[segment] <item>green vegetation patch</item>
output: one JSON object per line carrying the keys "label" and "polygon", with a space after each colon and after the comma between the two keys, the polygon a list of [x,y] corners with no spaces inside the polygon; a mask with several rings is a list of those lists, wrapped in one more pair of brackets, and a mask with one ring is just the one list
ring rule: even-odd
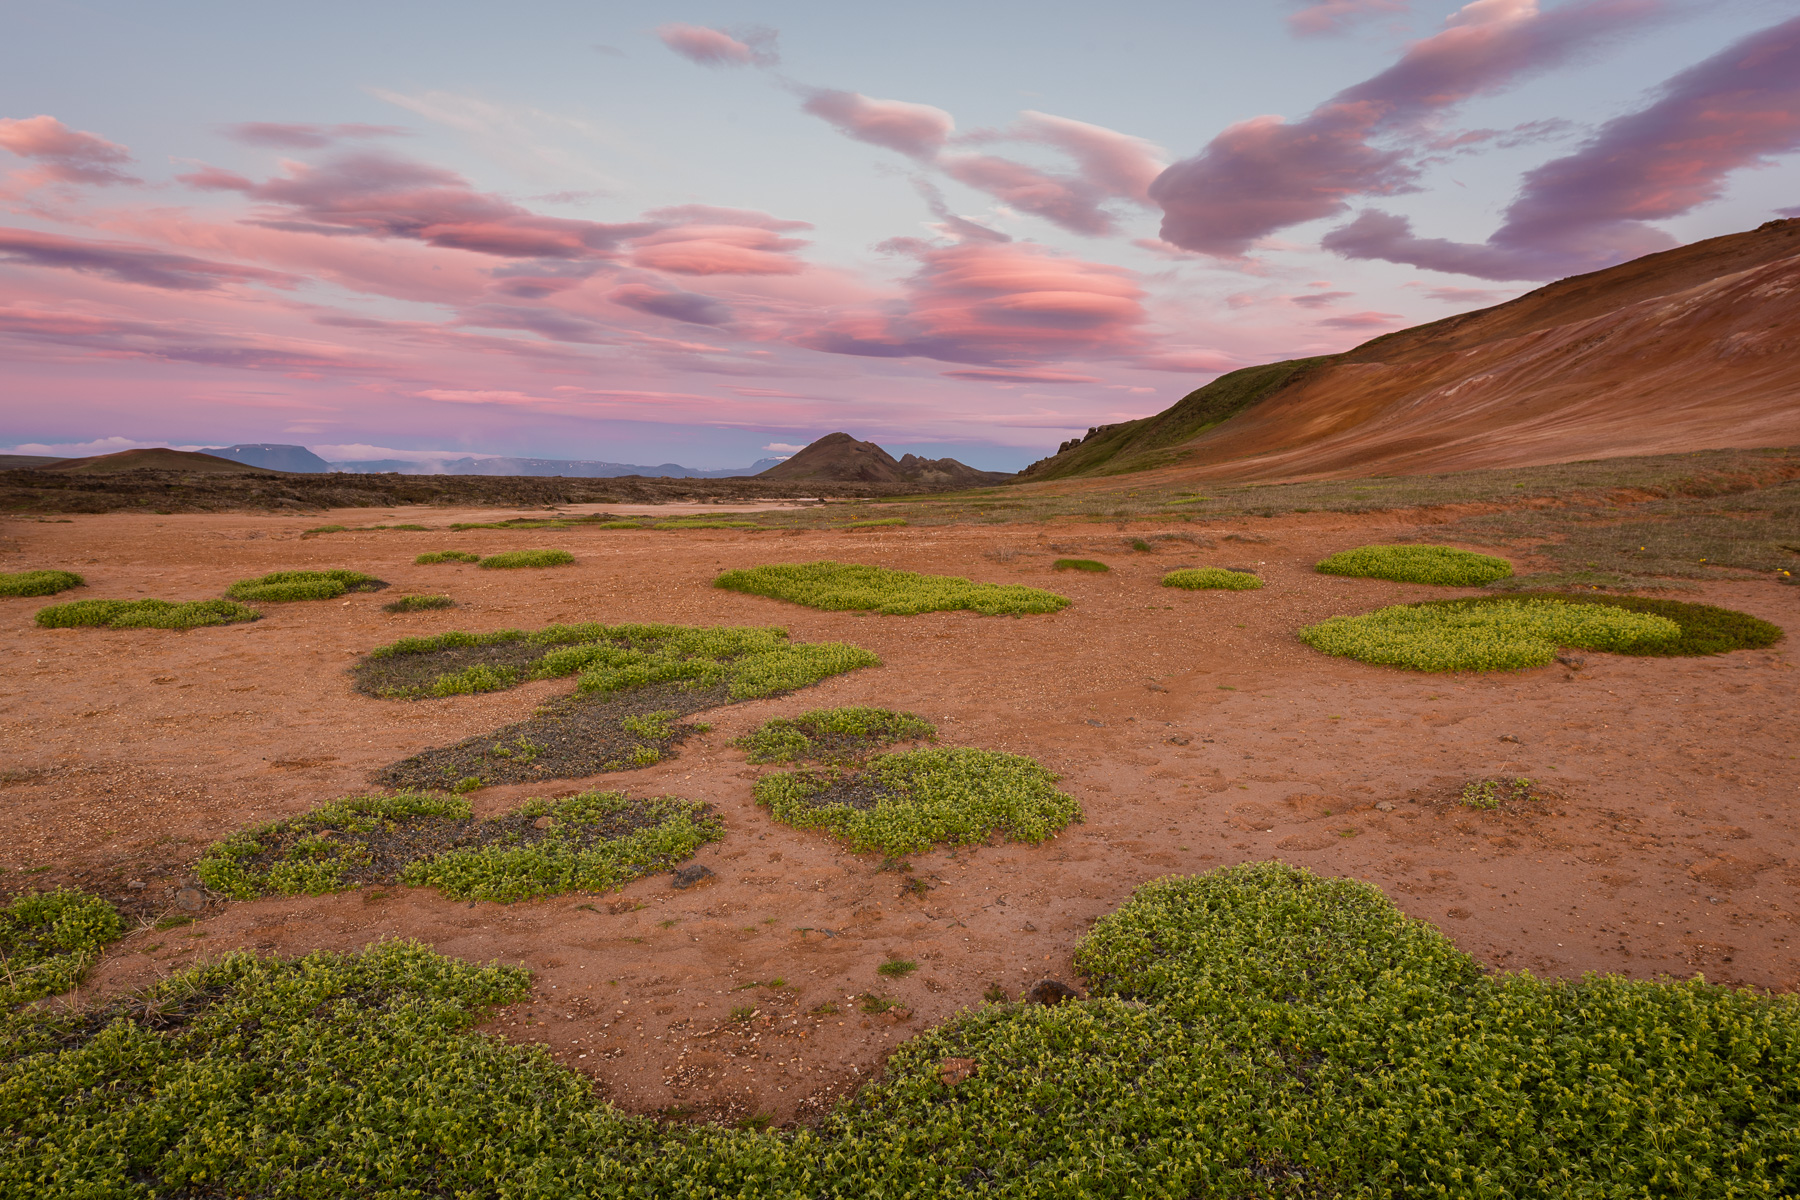
{"label": "green vegetation patch", "polygon": [[913,714],[870,707],[846,707],[808,711],[792,718],[775,718],[731,743],[746,750],[749,762],[757,764],[803,761],[844,762],[861,759],[874,750],[903,741],[935,738],[936,726]]}
{"label": "green vegetation patch", "polygon": [[1035,845],[1082,817],[1078,801],[1054,788],[1056,777],[1032,758],[967,748],[929,748],[878,755],[863,768],[832,768],[766,775],[754,787],[757,802],[769,807],[775,818],[800,828],[822,828],[845,841],[856,852],[878,851],[891,855],[920,853],[935,845],[958,845],[982,841],[995,834]]}
{"label": "green vegetation patch", "polygon": [[439,594],[416,594],[402,597],[381,606],[383,611],[391,613],[403,613],[451,608],[457,605],[450,596]]}
{"label": "green vegetation patch", "polygon": [[734,520],[725,520],[714,518],[672,518],[656,522],[654,528],[661,530],[704,529],[759,529],[763,527],[760,523],[754,521]]}
{"label": "green vegetation patch", "polygon": [[471,1032],[490,1008],[528,999],[529,972],[441,957],[415,942],[385,942],[354,956],[317,953],[292,961],[235,954],[89,1012],[33,1011],[4,1026],[5,1118],[13,1149],[0,1159],[0,1192],[11,1195],[254,1195],[280,1200],[336,1195],[949,1196],[1183,1199],[1205,1196],[1779,1196],[1795,1192],[1800,1099],[1800,1000],[1708,985],[1591,975],[1573,983],[1485,973],[1439,933],[1403,915],[1372,886],[1265,862],[1150,883],[1084,938],[1076,957],[1094,993],[1053,1007],[993,1002],[907,1041],[888,1058],[882,1075],[809,1129],[732,1129],[714,1123],[660,1124],[599,1102],[588,1077],[558,1066],[544,1050]]}
{"label": "green vegetation patch", "polygon": [[282,602],[332,599],[350,592],[370,592],[380,590],[388,586],[385,582],[363,573],[344,569],[320,571],[303,570],[275,572],[257,578],[236,581],[226,592],[230,599],[257,602]]}
{"label": "green vegetation patch", "polygon": [[477,563],[481,561],[481,555],[470,552],[455,550],[431,552],[418,555],[414,561],[415,565],[430,565],[448,562]]}
{"label": "green vegetation patch", "polygon": [[1423,671],[1489,671],[1541,666],[1551,662],[1560,646],[1599,651],[1627,652],[1633,647],[1670,645],[1681,636],[1681,625],[1665,617],[1604,605],[1528,599],[1482,598],[1475,603],[1395,605],[1358,617],[1335,617],[1298,631],[1301,641],[1328,654]]}
{"label": "green vegetation patch", "polygon": [[103,946],[125,933],[125,923],[113,906],[102,898],[73,889],[60,889],[51,892],[23,894],[0,909],[0,1010],[48,995],[60,994],[75,986],[100,956]]}
{"label": "green vegetation patch", "polygon": [[897,517],[890,517],[886,518],[875,518],[850,521],[843,528],[901,527],[905,526],[909,523],[905,518]]}
{"label": "green vegetation patch", "polygon": [[1742,612],[1710,605],[1658,598],[1543,592],[1504,597],[1483,597],[1421,602],[1413,607],[1475,608],[1519,599],[1556,603],[1599,606],[1664,618],[1679,626],[1680,636],[1666,640],[1645,640],[1617,648],[1612,652],[1641,656],[1701,656],[1770,646],[1782,640],[1785,632],[1778,625]]}
{"label": "green vegetation patch", "polygon": [[1252,573],[1221,568],[1208,567],[1176,570],[1165,574],[1161,581],[1162,586],[1194,590],[1213,589],[1236,590],[1253,590],[1262,588],[1265,584],[1261,578]]}
{"label": "green vegetation patch", "polygon": [[1054,561],[1052,565],[1052,570],[1063,571],[1076,571],[1094,573],[1106,573],[1110,571],[1110,566],[1097,560],[1062,558]]}
{"label": "green vegetation patch", "polygon": [[391,788],[436,788],[568,778],[648,766],[661,760],[701,727],[677,723],[681,717],[721,705],[786,693],[880,661],[873,653],[845,643],[792,643],[779,627],[713,627],[584,624],[473,634],[457,631],[429,637],[405,638],[373,651],[353,669],[357,691],[384,698],[438,697],[506,689],[528,680],[577,676],[576,694],[546,704],[527,720],[445,747],[429,749],[386,768],[377,778]]}
{"label": "green vegetation patch", "polygon": [[505,552],[481,558],[478,565],[481,569],[502,569],[538,568],[572,564],[576,560],[571,552],[560,549],[535,549]]}
{"label": "green vegetation patch", "polygon": [[451,899],[509,902],[545,895],[613,890],[641,876],[668,870],[724,831],[710,807],[669,796],[634,800],[618,792],[586,792],[557,801],[533,800],[502,816],[476,820],[462,797],[415,792],[341,799],[302,816],[248,830],[209,848],[196,871],[208,888],[244,900],[260,895],[320,894],[380,883],[436,887]]}
{"label": "green vegetation patch", "polygon": [[1316,564],[1318,572],[1335,575],[1452,586],[1473,587],[1489,584],[1512,574],[1512,565],[1504,559],[1443,546],[1393,545],[1372,545],[1339,552]]}
{"label": "green vegetation patch", "polygon": [[62,591],[85,585],[83,577],[76,573],[59,570],[35,570],[15,573],[0,573],[0,596],[30,597],[52,595]]}
{"label": "green vegetation patch", "polygon": [[83,600],[47,607],[36,613],[36,624],[46,628],[95,626],[117,629],[152,628],[181,630],[258,620],[262,614],[255,609],[233,601],[213,600],[178,603],[152,599],[131,601],[119,600]]}
{"label": "green vegetation patch", "polygon": [[724,572],[715,581],[714,587],[780,599],[827,611],[863,610],[892,615],[909,615],[927,612],[966,609],[985,614],[1053,613],[1067,606],[1070,600],[1052,592],[1016,585],[977,584],[963,577],[939,576],[824,560],[805,564],[779,564]]}

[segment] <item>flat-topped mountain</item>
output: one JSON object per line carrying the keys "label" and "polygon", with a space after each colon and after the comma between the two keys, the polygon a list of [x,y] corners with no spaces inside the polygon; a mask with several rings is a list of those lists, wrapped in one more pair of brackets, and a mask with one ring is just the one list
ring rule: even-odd
{"label": "flat-topped mountain", "polygon": [[62,460],[39,469],[60,473],[98,474],[145,469],[220,474],[266,474],[277,473],[264,468],[207,453],[174,450],[167,448],[139,448],[102,455]]}
{"label": "flat-topped mountain", "polygon": [[859,440],[846,433],[836,432],[820,438],[784,462],[761,473],[755,478],[771,480],[912,483],[933,487],[989,485],[1014,480],[1012,474],[977,470],[953,458],[925,459],[908,453],[897,460],[875,443]]}

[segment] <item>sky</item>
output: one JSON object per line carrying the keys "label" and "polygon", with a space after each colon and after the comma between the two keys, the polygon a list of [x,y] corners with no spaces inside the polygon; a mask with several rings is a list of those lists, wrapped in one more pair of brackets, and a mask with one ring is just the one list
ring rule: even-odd
{"label": "sky", "polygon": [[1156,413],[1225,370],[1345,349],[1384,332],[1507,300],[1545,282],[1800,212],[1800,0],[1288,0],[1262,5],[1196,0],[1119,5],[748,3],[244,3],[9,0],[0,24],[0,450],[72,456],[147,445],[305,444],[332,461],[507,454],[713,468],[749,465],[840,430],[904,451],[1012,471],[1095,426]]}

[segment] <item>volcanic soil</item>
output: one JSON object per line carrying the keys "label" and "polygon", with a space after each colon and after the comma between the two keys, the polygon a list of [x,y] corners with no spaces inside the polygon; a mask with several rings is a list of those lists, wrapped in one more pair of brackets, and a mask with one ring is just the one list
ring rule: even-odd
{"label": "volcanic soil", "polygon": [[[624,1109],[802,1121],[877,1072],[896,1043],[1001,989],[1013,997],[1046,977],[1079,986],[1070,955],[1090,925],[1151,878],[1270,858],[1367,880],[1495,970],[1692,977],[1783,992],[1798,985],[1800,686],[1792,644],[1698,660],[1583,655],[1584,664],[1472,677],[1428,676],[1322,656],[1295,640],[1296,628],[1324,617],[1459,591],[1316,575],[1309,565],[1332,551],[1415,532],[1430,514],[1320,514],[1177,526],[1132,525],[972,526],[815,531],[445,530],[451,520],[502,520],[512,512],[405,508],[320,515],[102,514],[0,528],[0,569],[69,568],[90,584],[63,597],[215,598],[235,579],[281,569],[350,567],[396,586],[335,601],[266,605],[260,622],[185,632],[38,629],[31,616],[50,599],[1,599],[0,885],[8,892],[68,883],[96,890],[142,920],[91,975],[87,995],[114,994],[233,950],[294,954],[406,936],[466,959],[526,964],[536,972],[532,997],[484,1026],[503,1037],[542,1044]],[[588,787],[677,795],[715,805],[729,832],[697,856],[715,875],[688,891],[659,874],[607,896],[574,895],[511,905],[451,902],[432,890],[388,887],[320,897],[225,901],[198,888],[191,870],[206,845],[236,830],[367,789],[371,774],[401,758],[518,720],[573,685],[561,679],[482,696],[387,702],[354,693],[346,669],[371,648],[407,634],[538,626],[565,620],[785,625],[796,640],[855,642],[885,662],[787,696],[722,708],[673,758],[648,769],[472,793],[478,816]],[[849,703],[911,710],[938,724],[940,742],[1031,754],[1056,771],[1087,817],[1042,846],[997,844],[917,855],[909,872],[774,822],[751,799],[756,769],[728,741],[770,717]],[[711,588],[720,570],[822,557],[1046,587],[1074,599],[1061,614],[1015,618],[943,613],[902,618],[824,612]],[[1689,596],[1800,629],[1800,588],[1718,581]],[[572,567],[506,571],[412,563],[422,550],[569,548]],[[1164,571],[1190,565],[1252,566],[1269,582],[1260,592],[1188,593],[1156,586]],[[1532,778],[1541,798],[1478,811],[1456,802],[1471,779]],[[405,592],[447,592],[459,608],[390,616],[380,605]],[[436,532],[376,531],[300,536],[318,523],[427,523]],[[1061,556],[1107,561],[1110,575],[1052,572]],[[878,974],[888,959],[916,960],[911,975]],[[895,1007],[865,1012],[871,993]]]}

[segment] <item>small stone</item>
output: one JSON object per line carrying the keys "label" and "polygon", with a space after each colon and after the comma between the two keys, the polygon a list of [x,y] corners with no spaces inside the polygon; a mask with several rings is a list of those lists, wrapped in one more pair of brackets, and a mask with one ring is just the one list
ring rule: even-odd
{"label": "small stone", "polygon": [[126,886],[131,890],[142,890],[146,888],[146,882],[134,880],[128,882]]}
{"label": "small stone", "polygon": [[1033,924],[1028,922],[1023,925],[1024,932],[1037,932],[1037,927]]}
{"label": "small stone", "polygon": [[1172,735],[1166,739],[1171,744],[1179,746],[1185,746],[1190,744],[1191,738],[1184,735]]}
{"label": "small stone", "polygon": [[1507,743],[1522,744],[1521,740],[1518,736],[1511,734],[1506,734],[1499,737],[1499,741]]}
{"label": "small stone", "polygon": [[1091,726],[1100,727],[1104,727],[1104,722],[1097,719],[1087,719],[1086,723]]}
{"label": "small stone", "polygon": [[1023,994],[1022,1001],[1049,1006],[1056,1006],[1068,1000],[1080,999],[1080,993],[1067,985],[1053,979],[1043,979],[1034,984]]}
{"label": "small stone", "polygon": [[540,830],[544,830],[552,828],[554,824],[553,820],[550,816],[545,815],[537,818],[532,822],[532,828]]}
{"label": "small stone", "polygon": [[1149,683],[1145,685],[1147,689],[1154,692],[1166,693],[1170,690],[1166,687],[1155,683]]}
{"label": "small stone", "polygon": [[205,895],[197,889],[190,887],[180,889],[175,895],[175,906],[188,911],[198,911],[204,909],[207,903]]}
{"label": "small stone", "polygon": [[673,873],[672,886],[680,891],[699,885],[708,880],[715,878],[715,873],[708,867],[696,863],[679,868]]}
{"label": "small stone", "polygon": [[1382,812],[1389,812],[1394,811],[1395,805],[1388,801],[1382,801],[1375,805],[1376,810]]}
{"label": "small stone", "polygon": [[977,1062],[971,1058],[953,1057],[942,1061],[939,1070],[940,1081],[946,1086],[954,1087],[977,1073]]}
{"label": "small stone", "polygon": [[1566,652],[1557,654],[1556,660],[1572,670],[1578,670],[1585,666],[1585,657]]}

